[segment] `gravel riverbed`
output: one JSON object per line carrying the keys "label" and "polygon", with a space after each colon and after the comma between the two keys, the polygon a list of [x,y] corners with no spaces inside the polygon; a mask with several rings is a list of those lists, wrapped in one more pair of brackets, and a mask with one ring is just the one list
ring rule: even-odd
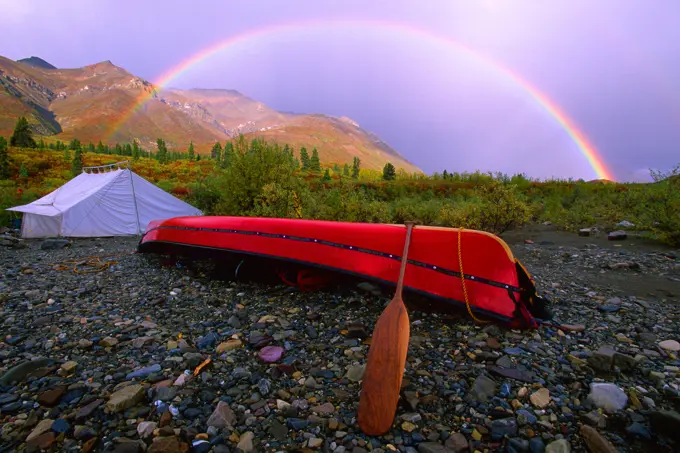
{"label": "gravel riverbed", "polygon": [[[321,451],[330,452],[573,452],[671,452],[680,450],[680,309],[680,260],[673,250],[629,246],[631,239],[620,247],[564,233],[549,240],[511,240],[512,248],[550,300],[556,323],[527,331],[507,330],[492,324],[477,325],[464,313],[456,316],[410,311],[411,339],[401,401],[392,431],[381,437],[364,436],[356,422],[361,380],[372,327],[392,294],[367,285],[336,291],[302,293],[280,286],[210,279],[209,267],[175,266],[159,257],[134,254],[137,238],[80,239],[63,248],[43,250],[43,241],[26,241],[24,249],[0,245],[0,451],[233,452]],[[96,273],[74,273],[70,261],[96,265],[96,257],[113,253],[117,264]]]}

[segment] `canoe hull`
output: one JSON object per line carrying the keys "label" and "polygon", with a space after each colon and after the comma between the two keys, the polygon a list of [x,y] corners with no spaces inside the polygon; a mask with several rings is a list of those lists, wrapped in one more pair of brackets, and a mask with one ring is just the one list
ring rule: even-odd
{"label": "canoe hull", "polygon": [[[138,252],[167,252],[174,247],[193,248],[253,255],[295,262],[359,276],[370,280],[396,285],[406,232],[405,225],[378,224],[270,218],[210,216],[180,217],[150,223],[138,246]],[[404,282],[404,290],[425,294],[471,310],[477,316],[488,318],[520,328],[537,326],[526,305],[527,298],[535,293],[533,282],[503,240],[494,235],[481,231],[422,226],[416,226],[412,233],[409,255],[409,265]],[[461,262],[465,277],[465,292],[460,270]]]}

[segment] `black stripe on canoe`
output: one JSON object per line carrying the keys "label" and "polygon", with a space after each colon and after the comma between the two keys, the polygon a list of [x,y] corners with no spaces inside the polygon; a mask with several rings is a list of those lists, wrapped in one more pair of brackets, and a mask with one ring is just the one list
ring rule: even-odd
{"label": "black stripe on canoe", "polygon": [[[292,240],[302,242],[316,243],[328,246],[345,249],[378,256],[389,259],[393,259],[397,261],[401,261],[401,256],[370,249],[318,239],[305,237],[245,230],[175,226],[163,225],[153,228],[145,232],[141,239],[147,234],[153,231],[161,229],[169,229],[191,231],[195,231],[249,235],[253,235],[271,238]],[[521,292],[520,288],[515,286],[473,275],[466,274],[465,279],[516,292]],[[462,273],[448,269],[422,262],[409,259],[408,263],[447,275],[460,278]]]}
{"label": "black stripe on canoe", "polygon": [[[220,247],[206,246],[162,240],[152,240],[142,243],[140,240],[139,247],[146,246],[150,248],[156,245],[162,245],[174,247],[176,249],[197,249],[225,253],[233,253],[237,255],[245,255],[262,257],[314,267],[333,271],[378,282],[390,286],[396,286],[395,282],[342,269],[302,260],[257,252],[250,252],[237,249],[231,249]],[[467,304],[463,301],[438,295],[419,289],[404,285],[404,290],[454,306],[459,309],[465,309]],[[481,316],[503,322],[508,323],[514,320],[514,319],[480,307],[470,305],[471,310]]]}

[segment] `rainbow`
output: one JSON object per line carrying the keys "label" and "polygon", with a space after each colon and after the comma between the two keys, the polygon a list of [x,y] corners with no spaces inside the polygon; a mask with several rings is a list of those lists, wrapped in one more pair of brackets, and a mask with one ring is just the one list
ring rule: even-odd
{"label": "rainbow", "polygon": [[[233,36],[212,44],[184,60],[161,75],[153,85],[164,87],[197,64],[217,53],[252,39],[273,35],[281,32],[318,27],[327,28],[336,26],[345,27],[361,27],[406,33],[446,45],[470,56],[490,66],[520,87],[533,98],[541,108],[554,118],[575,144],[599,179],[614,180],[613,175],[595,148],[567,115],[561,110],[557,104],[519,75],[499,62],[449,37],[402,23],[371,20],[318,20],[280,24],[252,30]],[[129,110],[123,112],[120,119],[113,124],[106,139],[110,139],[156,92],[152,91],[141,94]]]}

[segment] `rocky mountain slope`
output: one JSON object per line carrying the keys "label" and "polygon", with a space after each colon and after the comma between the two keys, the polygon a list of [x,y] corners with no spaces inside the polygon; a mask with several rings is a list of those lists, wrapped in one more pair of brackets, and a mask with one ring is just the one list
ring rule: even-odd
{"label": "rocky mountain slope", "polygon": [[136,139],[146,149],[154,149],[156,138],[163,138],[170,147],[185,149],[191,140],[199,152],[207,152],[216,141],[223,142],[240,133],[294,146],[318,149],[322,163],[350,163],[355,155],[361,159],[363,168],[381,169],[387,161],[410,172],[420,170],[374,134],[364,130],[352,120],[317,114],[295,114],[279,112],[234,90],[216,89],[163,89],[107,61],[78,68],[60,69],[37,57],[14,61],[0,56],[0,135],[9,136],[19,115],[26,116],[37,134],[67,140],[77,138],[84,142],[126,143]]}

